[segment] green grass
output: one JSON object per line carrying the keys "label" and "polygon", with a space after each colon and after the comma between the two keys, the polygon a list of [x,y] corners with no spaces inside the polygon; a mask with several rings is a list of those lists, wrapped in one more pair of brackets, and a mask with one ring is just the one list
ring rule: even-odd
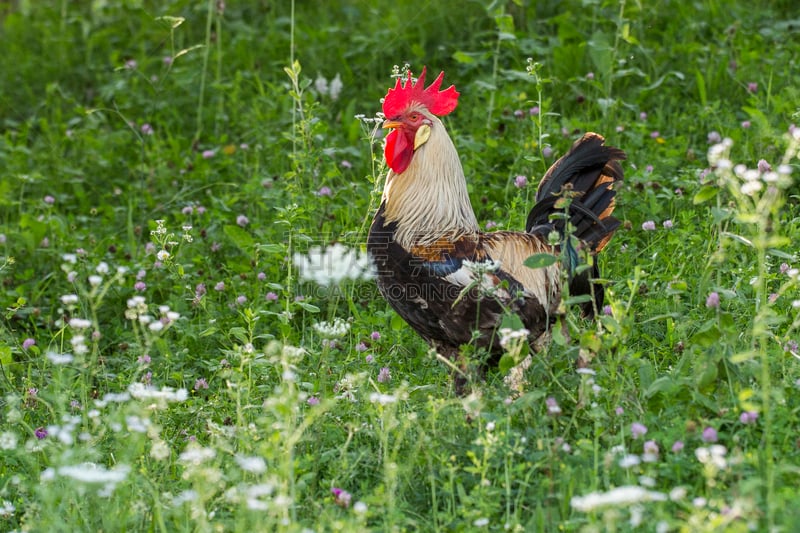
{"label": "green grass", "polygon": [[[789,0],[755,8],[748,2],[469,2],[455,9],[447,2],[288,2],[162,2],[72,2],[16,1],[0,7],[0,301],[0,530],[5,531],[697,531],[792,530],[800,515],[797,504],[800,365],[796,236],[800,230],[797,143],[787,131],[799,121],[796,50],[800,13]],[[595,323],[570,314],[565,333],[533,359],[522,394],[512,394],[496,371],[467,399],[456,396],[446,367],[385,303],[370,280],[345,280],[327,287],[303,279],[295,258],[339,242],[359,253],[380,194],[385,170],[374,118],[397,64],[445,72],[461,93],[460,105],[446,122],[462,158],[478,220],[505,229],[521,229],[543,171],[584,131],[597,131],[629,154],[616,213],[626,222],[600,257],[609,308]],[[709,172],[708,149],[725,137],[733,140],[723,157],[754,170],[762,158],[781,173],[748,196],[733,169]],[[651,491],[646,501],[583,507],[579,498],[630,485]],[[324,338],[318,324],[344,319],[349,329],[336,339]],[[338,74],[341,92],[320,91],[322,76],[329,87]],[[527,188],[513,186],[517,175],[528,176]]]}

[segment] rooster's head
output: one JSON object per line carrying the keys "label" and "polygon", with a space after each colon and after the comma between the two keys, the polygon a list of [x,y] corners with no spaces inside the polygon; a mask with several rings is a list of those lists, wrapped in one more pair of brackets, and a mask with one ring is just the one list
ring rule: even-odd
{"label": "rooster's head", "polygon": [[386,119],[382,127],[393,129],[386,138],[385,155],[388,166],[397,174],[403,173],[409,165],[415,150],[424,144],[430,136],[432,123],[431,116],[445,116],[456,108],[459,94],[453,85],[443,91],[439,91],[445,72],[441,72],[430,86],[424,87],[426,71],[424,66],[415,84],[410,73],[404,83],[399,77],[394,88],[389,89],[383,103],[383,112]]}

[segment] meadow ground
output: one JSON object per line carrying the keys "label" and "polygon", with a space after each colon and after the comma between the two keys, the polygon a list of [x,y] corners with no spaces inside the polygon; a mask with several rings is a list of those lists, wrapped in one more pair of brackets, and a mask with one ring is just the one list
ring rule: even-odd
{"label": "meadow ground", "polygon": [[[428,2],[251,2],[19,1],[0,5],[0,451],[0,531],[793,531],[798,523],[800,374],[798,266],[798,55],[800,12],[793,2],[654,1]],[[385,176],[379,121],[380,100],[404,64],[440,71],[461,91],[460,105],[445,121],[461,155],[478,219],[485,228],[521,229],[543,171],[585,131],[597,131],[628,153],[616,214],[625,222],[600,258],[608,300],[598,320],[589,322],[572,311],[548,348],[534,356],[519,393],[510,390],[495,370],[464,399],[454,393],[447,368],[387,306],[364,268],[364,238]]]}

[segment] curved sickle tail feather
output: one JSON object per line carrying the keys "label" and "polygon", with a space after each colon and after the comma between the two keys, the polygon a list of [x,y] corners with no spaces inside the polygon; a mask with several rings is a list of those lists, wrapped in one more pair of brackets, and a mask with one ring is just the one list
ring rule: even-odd
{"label": "curved sickle tail feather", "polygon": [[[537,234],[546,239],[551,231],[556,230],[563,236],[565,223],[563,218],[551,219],[551,215],[562,210],[556,206],[564,188],[571,189],[572,200],[569,206],[569,216],[574,235],[594,254],[602,251],[621,222],[612,216],[615,205],[614,183],[623,180],[623,171],[619,161],[627,158],[623,150],[605,145],[605,138],[595,133],[587,133],[574,143],[569,152],[553,164],[542,180],[537,191],[536,202],[528,216],[526,227],[528,233]],[[592,279],[600,276],[596,262],[591,269],[570,278],[569,287],[570,295],[592,294],[593,301],[581,305],[584,315],[591,316],[603,303],[604,293],[602,285],[592,283]],[[571,267],[577,266],[577,252],[568,244]]]}
{"label": "curved sickle tail feather", "polygon": [[615,205],[614,183],[623,180],[623,171],[618,161],[626,159],[626,155],[622,150],[605,145],[605,139],[597,133],[587,133],[574,143],[569,152],[553,164],[543,178],[537,191],[536,201],[527,218],[526,232],[545,236],[554,229],[564,234],[564,219],[550,220],[550,216],[560,210],[556,206],[564,187],[571,188],[573,197],[569,211],[571,224],[575,229],[573,234],[581,241],[587,243],[593,253],[601,252],[621,222],[612,216]]}

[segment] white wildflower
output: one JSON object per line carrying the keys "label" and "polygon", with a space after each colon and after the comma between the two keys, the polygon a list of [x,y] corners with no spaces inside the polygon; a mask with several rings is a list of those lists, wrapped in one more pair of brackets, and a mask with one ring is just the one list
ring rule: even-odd
{"label": "white wildflower", "polygon": [[618,463],[620,467],[627,469],[640,464],[641,460],[639,456],[633,454],[629,454],[624,456],[620,459]]}
{"label": "white wildflower", "polygon": [[367,509],[367,505],[363,502],[362,501],[358,501],[353,504],[353,511],[358,514],[362,514],[366,513]]}
{"label": "white wildflower", "polygon": [[323,286],[337,285],[345,280],[371,279],[373,277],[371,261],[366,253],[350,249],[339,243],[337,243],[323,250],[319,247],[312,247],[306,256],[298,253],[294,255],[294,264],[298,269],[300,278],[307,281],[312,281]]}
{"label": "white wildflower", "polygon": [[16,434],[10,431],[6,431],[0,434],[0,449],[5,450],[11,450],[15,449],[18,443],[18,438]]}
{"label": "white wildflower", "polygon": [[81,464],[69,466],[62,466],[57,468],[58,475],[76,480],[77,481],[89,484],[115,484],[125,480],[130,470],[129,465],[118,465],[111,469],[107,469],[100,465],[93,463],[87,462]]}
{"label": "white wildflower", "polygon": [[111,403],[124,403],[130,400],[131,396],[129,392],[124,392],[120,393],[108,393],[104,394],[102,401],[104,404]]}
{"label": "white wildflower", "polygon": [[341,91],[343,87],[343,84],[339,73],[337,73],[335,77],[331,80],[329,87],[329,95],[332,100],[337,100]]}
{"label": "white wildflower", "polygon": [[88,352],[88,349],[86,345],[86,339],[84,335],[74,335],[70,340],[73,350],[77,355],[82,355]]}
{"label": "white wildflower", "polygon": [[326,321],[315,323],[313,326],[314,330],[322,337],[326,339],[340,338],[348,332],[350,328],[350,323],[343,320],[337,317],[331,322],[326,322]]}
{"label": "white wildflower", "polygon": [[11,502],[7,500],[3,500],[0,504],[0,517],[8,517],[12,516],[15,512],[16,508]]}
{"label": "white wildflower", "polygon": [[489,519],[484,517],[483,518],[479,518],[474,521],[473,524],[476,527],[484,527],[488,525],[489,523]]}
{"label": "white wildflower", "polygon": [[73,305],[78,303],[79,299],[77,295],[75,294],[68,294],[60,296],[60,299],[63,305]]}
{"label": "white wildflower", "polygon": [[727,150],[727,147],[721,143],[712,145],[709,149],[707,158],[710,164],[714,166],[722,159]]}
{"label": "white wildflower", "polygon": [[172,500],[172,504],[175,506],[179,506],[185,503],[195,501],[198,499],[199,495],[195,490],[188,489],[181,492],[175,496]]}
{"label": "white wildflower", "polygon": [[[154,321],[149,324],[148,327],[151,331],[156,332],[160,331],[164,328],[164,324],[160,321]],[[144,317],[139,317],[142,318]]]}
{"label": "white wildflower", "polygon": [[98,275],[89,275],[88,278],[89,283],[92,287],[96,287],[102,283],[102,277]]}
{"label": "white wildflower", "polygon": [[205,447],[192,443],[191,443],[179,456],[179,460],[184,463],[196,466],[214,458],[216,455],[215,449]]}
{"label": "white wildflower", "polygon": [[151,457],[157,460],[164,460],[168,458],[170,454],[170,450],[169,447],[165,441],[159,439],[159,440],[154,441],[151,447],[150,454]]}
{"label": "white wildflower", "polygon": [[157,259],[162,262],[168,260],[170,257],[170,253],[162,248],[156,255]]}
{"label": "white wildflower", "polygon": [[640,484],[645,487],[651,488],[655,486],[657,481],[653,478],[649,476],[641,475],[638,479]]}
{"label": "white wildflower", "polygon": [[530,333],[528,329],[522,328],[518,330],[513,330],[510,328],[502,328],[499,330],[500,336],[500,346],[507,349],[511,345],[515,345],[521,341],[525,341]]}
{"label": "white wildflower", "polygon": [[282,355],[287,359],[294,361],[302,359],[306,353],[305,349],[301,347],[297,347],[289,345],[284,345],[282,348]]}
{"label": "white wildflower", "polygon": [[381,405],[385,405],[393,403],[397,401],[397,397],[389,394],[386,394],[374,392],[370,394],[369,399],[371,403],[377,403]]}
{"label": "white wildflower", "polygon": [[748,169],[743,172],[742,178],[746,181],[755,181],[759,180],[761,176],[760,172],[756,169]]}
{"label": "white wildflower", "polygon": [[742,194],[749,196],[753,196],[757,192],[761,190],[763,186],[762,182],[758,181],[746,181],[740,188]]}
{"label": "white wildflower", "polygon": [[266,472],[266,462],[262,457],[254,456],[250,457],[238,455],[234,457],[237,463],[242,470],[256,474],[260,474]]}
{"label": "white wildflower", "polygon": [[103,275],[108,274],[109,270],[109,265],[105,262],[100,262],[95,269],[98,274],[102,274]]}
{"label": "white wildflower", "polygon": [[319,74],[315,80],[315,89],[320,95],[324,95],[328,94],[328,83],[325,77]]}
{"label": "white wildflower", "polygon": [[47,352],[46,356],[53,364],[58,365],[67,364],[71,363],[74,359],[74,355],[67,353],[61,354],[54,352]]}
{"label": "white wildflower", "polygon": [[90,320],[74,317],[69,320],[69,326],[75,329],[87,329],[92,325]]}
{"label": "white wildflower", "polygon": [[687,489],[679,486],[672,489],[669,494],[669,499],[672,501],[679,501],[685,498],[687,494]]}
{"label": "white wildflower", "polygon": [[132,432],[141,433],[146,433],[148,428],[151,424],[148,419],[144,419],[138,416],[132,415],[126,416],[126,425],[128,430]]}
{"label": "white wildflower", "polygon": [[598,508],[610,506],[615,507],[620,506],[631,505],[642,502],[655,501],[662,501],[666,500],[666,495],[660,492],[648,490],[638,486],[621,486],[604,493],[596,492],[588,494],[584,496],[577,496],[572,498],[570,503],[572,507],[580,511],[586,512],[590,512]]}
{"label": "white wildflower", "polygon": [[268,509],[269,503],[267,499],[274,491],[274,486],[271,484],[259,484],[248,487],[245,493],[246,504],[249,509],[263,511]]}
{"label": "white wildflower", "polygon": [[139,295],[131,297],[127,301],[127,307],[130,309],[134,309],[139,310],[142,306],[146,306],[146,301],[144,297]]}
{"label": "white wildflower", "polygon": [[66,254],[62,254],[62,258],[66,263],[75,264],[77,261],[77,255],[73,253],[64,253]]}
{"label": "white wildflower", "polygon": [[169,402],[184,402],[188,397],[188,391],[183,388],[176,390],[169,387],[164,387],[160,390],[145,385],[141,383],[133,383],[128,388],[130,395],[137,400],[149,400],[147,399],[161,400]]}
{"label": "white wildflower", "polygon": [[721,445],[716,444],[708,447],[709,448],[700,447],[695,450],[695,454],[699,462],[703,464],[710,465],[719,469],[724,469],[727,465],[727,461],[726,457],[727,451],[726,447]]}
{"label": "white wildflower", "polygon": [[707,503],[707,499],[703,497],[697,497],[692,500],[692,503],[695,507],[700,508],[705,507]]}
{"label": "white wildflower", "polygon": [[643,514],[644,510],[641,505],[633,505],[630,510],[630,516],[629,523],[633,528],[637,528],[641,525],[643,518]]}

